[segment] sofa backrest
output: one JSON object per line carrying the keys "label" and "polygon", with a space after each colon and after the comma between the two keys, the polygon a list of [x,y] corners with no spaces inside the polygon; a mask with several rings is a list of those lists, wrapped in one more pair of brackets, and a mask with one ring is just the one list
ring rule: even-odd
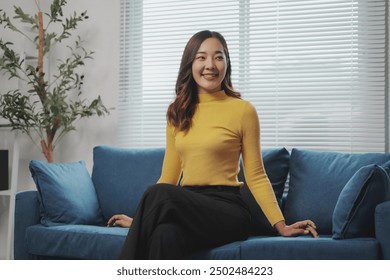
{"label": "sofa backrest", "polygon": [[390,154],[386,153],[377,153],[351,154],[331,152],[324,152],[296,149],[292,149],[290,157],[290,175],[289,188],[284,213],[287,223],[291,224],[296,221],[310,219],[316,223],[319,234],[332,234],[332,215],[339,196],[342,190],[351,177],[362,167],[372,164],[382,165],[386,163],[390,160]]}
{"label": "sofa backrest", "polygon": [[125,214],[129,216],[134,216],[139,200],[146,189],[150,186],[156,183],[160,176],[164,153],[164,148],[158,148],[139,149],[135,148],[123,148],[107,146],[96,146],[93,152],[93,162],[92,179],[97,193],[98,199],[104,218],[108,219],[115,214]]}
{"label": "sofa backrest", "polygon": [[[115,214],[124,214],[133,216],[144,191],[150,186],[156,183],[160,176],[164,153],[164,148],[144,149],[121,148],[108,146],[98,146],[94,148],[93,155],[94,163],[92,173],[92,179],[97,193],[98,199],[104,218],[108,219]],[[278,200],[281,200],[289,168],[289,152],[284,148],[277,149],[264,149],[262,152],[265,168]],[[272,233],[272,229],[261,210],[254,199],[246,185],[241,190],[244,199],[249,206],[252,213],[252,232],[257,233],[268,234]],[[242,170],[238,176],[240,181],[245,181]]]}

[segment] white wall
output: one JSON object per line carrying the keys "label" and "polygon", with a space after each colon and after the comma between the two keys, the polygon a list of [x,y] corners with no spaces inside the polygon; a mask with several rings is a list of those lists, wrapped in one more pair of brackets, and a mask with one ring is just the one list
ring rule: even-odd
{"label": "white wall", "polygon": [[[120,16],[120,0],[69,0],[63,14],[72,14],[74,10],[80,13],[86,10],[90,18],[80,24],[76,34],[81,36],[86,41],[84,47],[95,52],[93,60],[86,61],[85,73],[84,96],[91,100],[99,95],[102,97],[104,104],[108,107],[117,107],[118,84],[119,74],[119,38]],[[117,110],[113,110],[109,116],[102,118],[94,117],[81,120],[77,124],[77,131],[69,133],[56,148],[54,152],[54,161],[63,162],[85,160],[89,171],[92,172],[92,151],[94,146],[103,144],[115,145],[116,140]],[[24,190],[35,189],[28,167],[29,161],[33,159],[45,159],[39,149],[34,147],[25,135],[21,135],[19,171],[18,182],[18,191]],[[35,0],[1,0],[1,9],[6,11],[9,16],[13,15],[13,5],[22,7],[25,12],[36,13]],[[0,28],[0,36],[5,41],[9,40],[15,43],[15,49],[22,50],[34,50],[19,35],[6,29]],[[4,247],[6,229],[4,225],[6,217],[5,213],[8,203],[5,198],[0,198],[0,248]],[[0,92],[5,92],[17,86],[17,81],[8,81],[6,76],[0,74]],[[43,10],[48,11],[51,1],[44,1],[40,0]],[[50,58],[52,68],[57,55],[61,56],[60,52],[53,52]],[[4,258],[4,250],[0,249],[0,259]]]}

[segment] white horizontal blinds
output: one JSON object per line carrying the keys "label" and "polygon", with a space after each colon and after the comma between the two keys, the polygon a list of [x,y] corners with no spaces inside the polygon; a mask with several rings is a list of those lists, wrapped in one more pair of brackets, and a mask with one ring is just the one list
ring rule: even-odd
{"label": "white horizontal blinds", "polygon": [[255,1],[246,0],[236,1],[162,1],[152,0],[136,1],[122,0],[122,6],[130,11],[124,15],[122,29],[122,58],[126,61],[121,68],[121,97],[119,128],[118,145],[129,146],[163,146],[165,142],[165,115],[167,107],[174,97],[175,82],[183,49],[190,36],[203,29],[217,30],[225,36],[230,50],[233,72],[233,83],[243,96],[257,107],[261,119],[262,131],[262,146],[267,147],[281,146],[353,152],[385,151],[385,87],[384,83],[385,17],[385,0],[372,1],[345,0]]}
{"label": "white horizontal blinds", "polygon": [[385,1],[319,0],[294,1],[252,1],[250,9],[250,49],[248,74],[250,86],[245,95],[258,109],[262,126],[262,145],[267,146],[276,146],[297,147],[322,150],[333,150],[349,152],[381,152],[385,150],[385,78],[384,74],[385,40]]}
{"label": "white horizontal blinds", "polygon": [[128,141],[138,135],[143,131],[142,115],[143,109],[143,93],[142,70],[142,40],[142,1],[122,1],[121,3],[120,60],[120,77],[118,111],[119,111],[118,130],[117,140],[119,144],[126,145],[131,145]]}

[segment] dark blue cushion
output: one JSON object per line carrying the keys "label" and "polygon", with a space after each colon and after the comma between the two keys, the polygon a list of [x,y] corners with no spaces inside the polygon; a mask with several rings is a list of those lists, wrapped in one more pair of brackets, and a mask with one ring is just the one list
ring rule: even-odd
{"label": "dark blue cushion", "polygon": [[119,214],[125,214],[133,218],[139,202],[145,190],[150,186],[156,183],[160,176],[164,154],[164,148],[158,148],[141,149],[131,148],[122,148],[107,146],[99,146],[94,148],[93,153],[93,160],[94,162],[92,174],[92,178],[97,194],[100,206],[104,215],[105,219],[109,219],[112,215]]}
{"label": "dark blue cushion", "polygon": [[357,171],[344,187],[339,197],[333,213],[333,239],[343,239],[361,237],[371,237],[375,236],[375,231],[374,216],[376,206],[381,203],[390,199],[390,179],[385,169],[375,164],[363,167]]}
{"label": "dark blue cushion", "polygon": [[[265,170],[274,190],[276,197],[280,205],[282,198],[289,169],[289,160],[290,156],[288,151],[284,148],[278,149],[262,149],[262,156]],[[268,221],[246,184],[242,169],[242,166],[238,176],[239,180],[245,183],[243,188],[241,188],[241,193],[245,201],[249,206],[252,217],[251,226],[252,234],[260,234],[265,235],[276,234],[275,230]]]}
{"label": "dark blue cushion", "polygon": [[32,176],[36,184],[39,194],[41,217],[42,225],[51,226],[61,224],[102,224],[103,221],[96,194],[91,178],[85,165],[84,161],[65,163],[49,163],[32,159],[29,166]]}
{"label": "dark blue cushion", "polygon": [[290,158],[290,178],[289,189],[284,212],[286,220],[289,224],[300,220],[311,219],[316,223],[319,234],[332,235],[332,222],[333,212],[339,196],[343,188],[352,176],[362,167],[371,164],[382,165],[390,160],[390,154],[383,153],[350,154],[331,152],[324,152],[293,149]]}

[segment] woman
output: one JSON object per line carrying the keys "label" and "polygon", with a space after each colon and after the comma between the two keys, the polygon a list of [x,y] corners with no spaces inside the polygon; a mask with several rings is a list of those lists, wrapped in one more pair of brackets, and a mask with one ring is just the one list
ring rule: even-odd
{"label": "woman", "polygon": [[241,99],[239,93],[233,89],[231,81],[231,67],[227,45],[222,35],[216,32],[202,31],[194,34],[185,47],[176,84],[176,99],[169,107],[167,112],[166,149],[161,176],[156,185],[150,187],[143,196],[133,221],[129,216],[115,215],[109,220],[108,225],[131,226],[120,256],[121,259],[181,259],[196,250],[213,247],[247,238],[250,230],[250,213],[239,192],[242,183],[237,181],[240,155],[242,155],[245,177],[251,191],[269,221],[282,236],[292,236],[308,234],[318,237],[315,224],[311,220],[300,221],[290,225],[286,225],[271,185],[264,170],[260,148],[260,133],[259,122],[256,110],[250,103]]}

